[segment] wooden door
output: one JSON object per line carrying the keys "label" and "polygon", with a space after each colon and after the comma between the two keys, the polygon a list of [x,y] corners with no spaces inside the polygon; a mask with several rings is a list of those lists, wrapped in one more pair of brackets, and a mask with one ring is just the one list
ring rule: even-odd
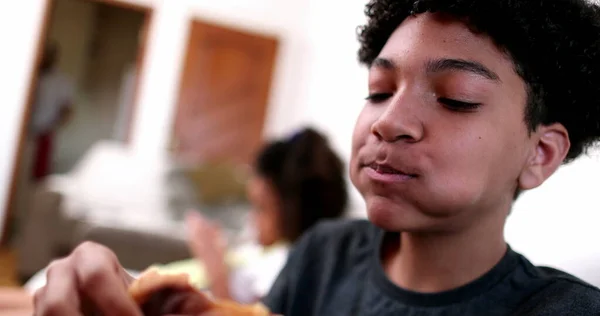
{"label": "wooden door", "polygon": [[218,162],[249,163],[262,141],[262,134],[278,43],[277,39],[231,29],[198,21],[193,21],[182,78],[173,136],[173,149],[178,156],[191,163]]}

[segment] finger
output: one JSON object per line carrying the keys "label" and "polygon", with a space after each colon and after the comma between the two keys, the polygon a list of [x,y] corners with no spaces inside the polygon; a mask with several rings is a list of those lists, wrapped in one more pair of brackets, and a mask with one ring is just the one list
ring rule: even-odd
{"label": "finger", "polygon": [[38,290],[34,296],[34,315],[41,316],[56,316],[60,315],[69,316],[80,316],[79,309],[80,300],[77,291],[77,287],[76,280],[73,268],[67,259],[62,259],[52,263],[49,267],[47,273],[47,282],[46,286]]}
{"label": "finger", "polygon": [[190,212],[186,214],[186,218],[185,222],[187,231],[190,238],[200,238],[206,234],[206,230],[207,222],[201,215],[196,212]]}
{"label": "finger", "polygon": [[228,242],[228,240],[226,234],[224,234],[223,230],[220,224],[215,222],[216,223],[211,223],[209,228],[208,229],[211,236],[211,240],[218,249],[223,248],[227,246]]}
{"label": "finger", "polygon": [[217,246],[220,250],[221,249],[227,248],[228,243],[228,239],[227,238],[224,234],[220,234],[217,240]]}
{"label": "finger", "polygon": [[208,221],[204,221],[198,229],[198,234],[202,236],[205,240],[209,241],[213,241],[219,239],[222,234],[220,226],[216,223]]}
{"label": "finger", "polygon": [[228,241],[227,236],[219,230],[216,230],[209,233],[210,236],[205,241],[207,247],[211,247],[215,250],[219,250],[227,247]]}
{"label": "finger", "polygon": [[197,227],[202,225],[207,221],[205,217],[197,211],[188,211],[185,216],[186,223],[193,228],[197,228]]}
{"label": "finger", "polygon": [[223,234],[219,226],[210,222],[206,222],[202,224],[202,226],[198,228],[197,234],[202,241],[206,244],[207,243],[213,243],[218,240],[222,238]]}
{"label": "finger", "polygon": [[125,316],[141,316],[143,315],[127,292],[127,287],[121,275],[121,271],[113,254],[105,248],[94,244],[94,251],[89,250],[84,253],[74,253],[77,257],[76,278],[79,287],[83,292],[87,299],[93,303],[104,315]]}

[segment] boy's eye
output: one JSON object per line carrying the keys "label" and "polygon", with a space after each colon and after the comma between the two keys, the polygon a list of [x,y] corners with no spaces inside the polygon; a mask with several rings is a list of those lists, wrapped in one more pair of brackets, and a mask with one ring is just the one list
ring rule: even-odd
{"label": "boy's eye", "polygon": [[369,94],[366,98],[366,100],[371,102],[373,103],[377,103],[382,102],[386,100],[392,96],[392,94],[390,93],[372,93],[374,94]]}
{"label": "boy's eye", "polygon": [[460,101],[452,99],[444,98],[440,98],[437,100],[447,108],[453,111],[459,111],[466,112],[475,110],[481,106],[481,103],[475,103]]}

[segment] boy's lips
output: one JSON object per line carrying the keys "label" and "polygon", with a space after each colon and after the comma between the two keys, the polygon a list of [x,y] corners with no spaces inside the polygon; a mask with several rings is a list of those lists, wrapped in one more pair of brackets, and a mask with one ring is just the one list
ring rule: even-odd
{"label": "boy's lips", "polygon": [[401,182],[409,180],[417,177],[417,175],[412,173],[407,172],[403,170],[400,170],[385,163],[372,162],[364,165],[365,171],[368,177],[375,181],[382,182]]}

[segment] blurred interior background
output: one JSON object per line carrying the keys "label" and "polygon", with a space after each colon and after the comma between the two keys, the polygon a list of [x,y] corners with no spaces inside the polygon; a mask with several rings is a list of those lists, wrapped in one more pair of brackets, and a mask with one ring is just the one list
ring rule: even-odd
{"label": "blurred interior background", "polygon": [[[352,129],[367,92],[366,72],[356,61],[355,27],[362,23],[364,0],[313,0],[295,1],[261,0],[21,0],[0,11],[0,34],[6,44],[0,58],[0,224],[3,245],[0,251],[0,285],[17,285],[83,240],[99,241],[116,251],[126,268],[142,269],[151,264],[189,258],[184,240],[182,214],[192,207],[221,222],[233,237],[243,239],[248,205],[244,195],[245,170],[255,151],[267,140],[309,125],[324,132],[342,157],[349,158]],[[600,149],[564,167],[543,186],[520,197],[509,219],[506,234],[511,246],[537,264],[553,265],[576,275],[596,285],[600,285],[600,228],[600,203],[595,199],[600,190]],[[39,68],[47,43],[57,45],[57,69],[69,81],[72,112],[68,121],[54,132],[48,175],[32,181],[38,142],[31,134],[30,123],[34,115]],[[348,216],[364,217],[364,207],[358,194],[353,190]]]}

